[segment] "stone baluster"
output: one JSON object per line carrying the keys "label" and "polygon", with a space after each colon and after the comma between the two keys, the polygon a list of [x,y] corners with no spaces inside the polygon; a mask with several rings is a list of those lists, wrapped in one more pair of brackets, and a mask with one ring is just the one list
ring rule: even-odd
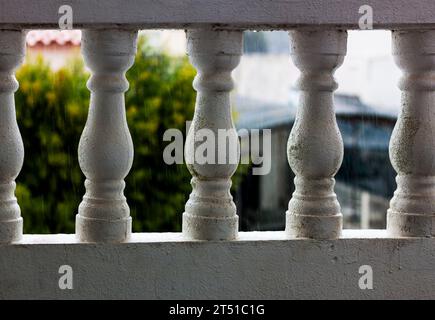
{"label": "stone baluster", "polygon": [[342,218],[341,209],[334,191],[334,177],[341,165],[343,157],[343,142],[336,121],[333,102],[333,91],[338,87],[332,74],[342,64],[346,51],[347,31],[332,30],[312,31],[290,31],[291,45],[291,54],[294,62],[301,72],[298,84],[300,91],[300,99],[296,117],[288,142],[288,160],[291,168],[295,174],[295,191],[290,201],[286,215],[286,232],[291,237],[299,237],[321,239],[333,239],[340,237],[342,226]]}
{"label": "stone baluster", "polygon": [[435,30],[425,31],[392,31],[393,53],[396,63],[404,73],[398,85],[402,91],[401,111],[393,132],[390,142],[390,156],[391,162],[397,174],[396,180],[397,188],[391,201],[387,216],[387,231],[394,236],[427,237],[435,234],[435,95]]}
{"label": "stone baluster", "polygon": [[129,85],[124,73],[133,65],[136,51],[137,31],[103,29],[105,30],[84,30],[82,36],[82,50],[86,65],[90,69],[92,74],[87,84],[91,94],[89,112],[86,124],[80,140],[78,151],[80,166],[86,178],[85,184],[86,192],[80,205],[76,221],[76,234],[79,241],[88,242],[120,242],[128,240],[131,233],[131,222],[130,211],[123,192],[125,185],[124,179],[131,168],[133,159],[133,145],[126,119],[124,94]]}
{"label": "stone baluster", "polygon": [[24,158],[24,147],[16,119],[14,93],[18,88],[18,83],[14,75],[14,70],[21,64],[24,59],[25,51],[25,33],[22,31],[14,31],[0,30],[0,243],[7,243],[20,240],[22,236],[23,222],[20,209],[15,196],[15,191],[16,185],[15,180],[19,173],[22,167]]}
{"label": "stone baluster", "polygon": [[[238,137],[231,117],[230,92],[233,88],[231,72],[239,63],[242,52],[242,31],[215,31],[208,29],[196,29],[187,31],[187,51],[191,62],[196,68],[198,73],[193,84],[197,94],[194,118],[190,127],[186,141],[185,156],[188,167],[193,177],[191,181],[193,189],[189,199],[186,204],[183,216],[183,233],[186,238],[205,240],[229,240],[237,238],[238,228],[238,217],[236,213],[236,208],[230,193],[231,178],[238,166],[239,152]],[[214,139],[212,147],[203,152],[201,146],[206,140],[210,142]],[[225,143],[221,138],[224,132],[227,136]],[[203,155],[207,156],[207,161],[200,159]]]}

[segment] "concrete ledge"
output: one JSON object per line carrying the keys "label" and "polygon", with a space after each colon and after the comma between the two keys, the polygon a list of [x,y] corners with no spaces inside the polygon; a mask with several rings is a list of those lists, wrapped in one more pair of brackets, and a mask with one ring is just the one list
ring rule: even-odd
{"label": "concrete ledge", "polygon": [[358,0],[283,0],[279,1],[261,0],[207,0],[162,0],[158,1],[150,0],[70,0],[66,2],[62,0],[41,0],[37,1],[21,0],[0,0],[0,28],[18,27],[29,28],[58,28],[58,20],[60,16],[58,12],[60,6],[66,4],[73,8],[74,28],[120,26],[139,28],[176,28],[180,29],[207,24],[211,24],[226,28],[281,29],[309,26],[328,26],[350,29],[357,29],[360,17],[359,8],[363,5],[370,5],[373,9],[373,27],[389,29],[435,27],[435,2],[431,0],[417,0],[413,1],[399,0],[367,0],[362,2]]}
{"label": "concrete ledge", "polygon": [[[238,241],[229,242],[185,241],[179,233],[159,234],[133,234],[130,242],[121,244],[92,244],[76,243],[74,235],[25,235],[20,243],[0,246],[0,299],[127,299],[308,299],[324,299],[435,298],[435,238],[388,238],[385,231],[368,230],[362,231],[346,230],[340,240],[319,241],[302,239],[286,241],[284,232],[257,232],[241,233]],[[60,265],[70,265],[73,270],[73,290],[59,290]],[[373,270],[373,290],[361,290],[358,284],[361,275],[359,269],[361,265],[370,265]]]}

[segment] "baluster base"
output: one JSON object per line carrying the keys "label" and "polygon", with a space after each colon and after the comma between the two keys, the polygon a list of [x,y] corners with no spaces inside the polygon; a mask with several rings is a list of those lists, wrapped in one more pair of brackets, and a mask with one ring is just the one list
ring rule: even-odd
{"label": "baluster base", "polygon": [[192,215],[185,212],[183,215],[182,227],[183,225],[183,234],[186,238],[200,240],[233,240],[237,238],[238,232],[238,216],[230,217],[211,217]]}
{"label": "baluster base", "polygon": [[76,236],[79,241],[84,242],[123,242],[128,241],[131,235],[132,225],[132,218],[128,217],[114,220],[100,219],[85,217],[78,214],[76,216]]}
{"label": "baluster base", "polygon": [[335,179],[331,178],[313,179],[308,179],[304,177],[295,177],[294,181],[295,185],[295,191],[289,203],[288,209],[286,212],[286,232],[289,237],[294,238],[336,239],[340,237],[342,228],[342,218],[341,209],[334,191]]}
{"label": "baluster base", "polygon": [[294,238],[331,239],[337,239],[341,236],[342,224],[342,214],[322,216],[318,215],[304,215],[292,213],[286,210],[286,233],[289,237]]}
{"label": "baluster base", "polygon": [[404,237],[429,237],[435,235],[435,201],[433,195],[435,191],[435,176],[401,175],[396,176],[397,188],[390,202],[390,207],[387,211],[387,230],[390,235]]}
{"label": "baluster base", "polygon": [[387,212],[387,230],[390,236],[407,237],[428,237],[435,236],[435,215],[429,215],[410,213],[406,213],[398,212],[388,209]]}
{"label": "baluster base", "polygon": [[21,217],[11,220],[4,221],[0,221],[0,243],[9,243],[19,241],[21,240],[23,232],[23,219]]}

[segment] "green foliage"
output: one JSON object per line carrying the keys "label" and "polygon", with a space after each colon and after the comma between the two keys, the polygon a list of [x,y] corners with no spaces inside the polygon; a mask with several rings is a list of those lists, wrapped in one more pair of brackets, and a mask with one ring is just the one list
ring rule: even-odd
{"label": "green foliage", "polygon": [[165,130],[169,128],[176,128],[185,132],[185,122],[192,119],[193,115],[195,99],[195,93],[191,86],[195,72],[185,58],[177,59],[160,54],[154,53],[147,46],[145,41],[141,40],[139,44],[139,51],[133,68],[129,71],[130,89],[126,94],[127,116],[135,148],[135,158],[132,170],[126,180],[128,188],[127,197],[131,210],[134,231],[179,231],[181,224],[181,214],[184,210],[184,205],[191,190],[190,183],[191,176],[185,165],[166,165],[163,160],[163,151],[168,142],[163,142],[162,138]]}
{"label": "green foliage", "polygon": [[[74,221],[78,206],[84,191],[84,178],[79,167],[77,157],[77,149],[80,136],[86,121],[89,102],[89,93],[86,86],[88,76],[81,60],[71,62],[68,66],[57,71],[52,71],[40,57],[36,62],[28,62],[16,73],[21,86],[16,95],[17,118],[25,147],[25,161],[21,172],[17,180],[17,196],[24,219],[24,228],[26,233],[43,233],[74,232]],[[164,145],[162,138],[165,128],[178,128],[184,131],[185,121],[192,118],[194,105],[195,94],[191,86],[194,75],[194,70],[185,59],[173,58],[161,53],[153,52],[141,37],[135,63],[126,76],[130,82],[130,89],[126,95],[127,118],[135,147],[135,155],[133,167],[127,179],[125,192],[130,206],[134,231],[174,231],[180,229],[180,221],[184,203],[190,191],[190,175],[184,165],[167,166],[162,159]]]}
{"label": "green foliage", "polygon": [[17,195],[24,220],[24,232],[29,233],[68,232],[74,232],[74,216],[79,202],[84,191],[82,174],[78,166],[77,153],[78,142],[86,119],[89,96],[85,85],[88,76],[79,62],[74,63],[69,67],[53,73],[40,57],[35,63],[25,64],[17,73],[17,77],[20,83],[20,88],[16,94],[17,119],[24,142],[25,152],[25,159],[23,167],[17,181]]}
{"label": "green foliage", "polygon": [[[16,74],[21,86],[16,95],[17,118],[25,148],[25,159],[23,168],[17,180],[17,196],[24,220],[24,233],[73,233],[77,209],[85,190],[83,185],[84,179],[78,164],[77,149],[81,133],[86,121],[89,102],[89,92],[85,86],[89,75],[85,70],[82,61],[77,59],[58,71],[54,71],[40,58],[35,62],[28,61]],[[190,181],[191,177],[185,165],[166,165],[162,157],[164,148],[169,142],[162,142],[163,132],[168,128],[177,128],[185,132],[185,122],[193,117],[195,94],[192,83],[195,72],[186,59],[170,57],[162,53],[153,52],[144,39],[140,37],[135,64],[127,73],[131,88],[126,94],[127,119],[135,147],[135,153],[133,166],[126,180],[126,188],[125,193],[131,210],[134,231],[179,231],[185,203],[191,190]]]}

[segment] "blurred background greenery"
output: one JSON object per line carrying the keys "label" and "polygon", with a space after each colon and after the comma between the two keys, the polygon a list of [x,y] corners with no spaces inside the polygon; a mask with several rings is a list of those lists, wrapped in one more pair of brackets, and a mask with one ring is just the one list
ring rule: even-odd
{"label": "blurred background greenery", "polygon": [[[23,168],[17,180],[17,196],[24,220],[24,233],[73,233],[77,209],[85,190],[83,185],[84,177],[78,165],[77,149],[81,133],[85,124],[89,105],[89,92],[86,87],[86,82],[89,76],[80,57],[58,70],[53,71],[41,57],[33,61],[27,61],[17,72],[17,78],[20,83],[20,88],[16,94],[17,119],[25,146],[25,159]],[[181,226],[181,215],[184,210],[184,205],[191,190],[190,183],[191,176],[185,165],[165,165],[162,156],[164,147],[169,143],[162,140],[163,132],[168,128],[176,128],[185,132],[185,122],[193,118],[195,92],[191,87],[195,72],[185,57],[171,57],[148,46],[145,37],[140,37],[138,44],[138,51],[134,66],[126,73],[131,86],[126,95],[127,119],[135,147],[134,164],[126,180],[125,194],[130,207],[133,220],[133,231],[179,231]]]}

